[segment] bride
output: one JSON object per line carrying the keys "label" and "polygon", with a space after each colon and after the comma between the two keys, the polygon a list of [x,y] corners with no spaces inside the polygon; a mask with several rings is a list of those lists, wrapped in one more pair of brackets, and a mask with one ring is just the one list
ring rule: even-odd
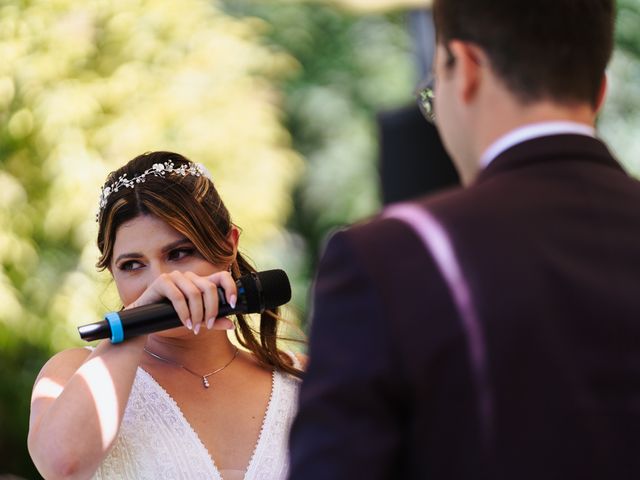
{"label": "bride", "polygon": [[[234,279],[256,270],[238,252],[239,233],[204,168],[173,152],[155,152],[141,155],[109,175],[100,197],[98,244],[101,254],[97,266],[111,272],[125,309],[166,300],[171,301],[184,326],[130,339],[118,345],[104,340],[94,348],[75,348],[59,352],[44,365],[33,388],[28,444],[30,455],[44,478],[151,479],[285,479],[288,470],[287,437],[296,406],[301,364],[299,358],[277,349],[278,312],[263,312],[258,332],[239,314],[234,324],[229,318],[217,318],[217,287],[222,287],[231,304],[238,298]],[[233,329],[242,349],[236,348],[227,335]]]}

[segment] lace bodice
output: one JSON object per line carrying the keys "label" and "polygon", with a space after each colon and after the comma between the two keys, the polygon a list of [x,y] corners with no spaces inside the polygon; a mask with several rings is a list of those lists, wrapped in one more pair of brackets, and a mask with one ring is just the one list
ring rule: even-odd
{"label": "lace bodice", "polygon": [[[96,473],[94,479],[104,480],[125,479],[139,480],[208,479],[224,480],[214,461],[172,397],[142,368],[138,368],[119,434],[114,446]],[[281,372],[274,372],[270,399],[264,417],[261,431],[243,480],[270,480],[285,479],[288,469],[288,452],[287,445],[290,426],[296,411],[299,380]],[[233,472],[235,478],[242,478],[242,472]]]}

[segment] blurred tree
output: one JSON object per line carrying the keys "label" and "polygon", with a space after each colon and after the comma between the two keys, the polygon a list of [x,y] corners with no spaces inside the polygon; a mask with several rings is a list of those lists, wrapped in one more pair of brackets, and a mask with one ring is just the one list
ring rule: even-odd
{"label": "blurred tree", "polygon": [[630,173],[640,178],[640,137],[637,133],[640,129],[640,31],[637,27],[640,23],[640,0],[618,0],[618,9],[616,38],[617,50],[608,71],[609,90],[608,97],[599,120],[599,133],[607,140]]}
{"label": "blurred tree", "polygon": [[25,450],[30,390],[38,369],[53,352],[78,342],[74,326],[94,320],[103,310],[118,308],[117,298],[107,286],[107,276],[95,274],[95,212],[99,188],[107,173],[141,152],[162,149],[175,150],[207,165],[239,226],[247,226],[241,245],[258,261],[271,255],[265,246],[275,241],[291,205],[290,190],[303,164],[290,147],[289,135],[280,122],[280,94],[271,84],[296,67],[291,57],[259,44],[265,23],[256,19],[233,19],[221,12],[217,5],[205,0],[160,0],[79,2],[71,0],[0,1],[0,197],[0,455],[0,472],[38,478]]}
{"label": "blurred tree", "polygon": [[619,49],[633,56],[637,59],[640,59],[640,30],[637,28],[640,23],[640,0],[618,0],[618,15],[616,29],[616,44]]}
{"label": "blurred tree", "polygon": [[[332,7],[333,1],[285,1],[227,0],[223,3],[227,12],[240,17],[254,16],[263,19],[270,27],[266,35],[271,44],[295,57],[300,65],[297,75],[285,79],[282,87],[285,94],[285,122],[293,138],[293,145],[307,161],[306,172],[300,179],[294,194],[294,209],[288,224],[290,235],[281,257],[294,277],[298,300],[306,297],[323,241],[329,231],[372,214],[380,207],[376,113],[411,102],[417,75],[413,63],[411,44],[403,13],[359,15]],[[299,303],[303,319],[308,306],[304,303]]]}
{"label": "blurred tree", "polygon": [[368,13],[388,11],[394,9],[427,8],[433,4],[432,0],[329,0],[325,0],[324,2],[361,13]]}

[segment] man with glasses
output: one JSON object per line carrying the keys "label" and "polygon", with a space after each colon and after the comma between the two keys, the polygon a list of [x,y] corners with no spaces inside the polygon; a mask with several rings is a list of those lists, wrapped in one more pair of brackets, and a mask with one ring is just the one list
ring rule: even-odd
{"label": "man with glasses", "polygon": [[433,91],[423,91],[418,98],[430,118],[434,119],[465,186],[387,209],[379,217],[332,236],[321,262],[315,287],[308,368],[291,437],[292,480],[407,478],[452,479],[640,479],[640,183],[628,176],[594,132],[595,119],[605,94],[605,69],[612,53],[614,0],[434,0],[437,41]]}

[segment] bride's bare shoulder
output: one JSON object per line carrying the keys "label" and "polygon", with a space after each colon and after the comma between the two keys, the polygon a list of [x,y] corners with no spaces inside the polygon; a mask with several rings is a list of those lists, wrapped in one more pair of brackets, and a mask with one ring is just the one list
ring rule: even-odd
{"label": "bride's bare shoulder", "polygon": [[36,380],[36,383],[42,376],[54,377],[60,380],[65,380],[72,376],[75,372],[87,359],[92,352],[90,349],[77,347],[64,350],[56,354],[48,360],[42,368]]}
{"label": "bride's bare shoulder", "polygon": [[308,355],[298,352],[294,352],[294,355],[298,365],[298,368],[303,371],[306,371],[308,363],[309,360]]}

